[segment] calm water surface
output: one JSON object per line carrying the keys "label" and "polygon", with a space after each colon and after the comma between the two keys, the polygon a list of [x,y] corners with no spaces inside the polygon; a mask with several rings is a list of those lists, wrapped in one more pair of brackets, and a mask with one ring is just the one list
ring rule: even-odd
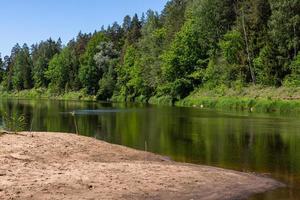
{"label": "calm water surface", "polygon": [[293,200],[300,199],[300,117],[275,114],[256,114],[205,110],[194,108],[163,107],[143,105],[99,103],[71,101],[23,100],[0,100],[0,117],[5,113],[25,113],[27,124],[27,130],[39,131],[78,132],[82,135],[90,136],[113,143],[144,150],[147,143],[147,150],[156,153],[167,156],[177,161],[208,165],[248,172],[264,173],[286,183],[289,187],[255,196],[250,200]]}

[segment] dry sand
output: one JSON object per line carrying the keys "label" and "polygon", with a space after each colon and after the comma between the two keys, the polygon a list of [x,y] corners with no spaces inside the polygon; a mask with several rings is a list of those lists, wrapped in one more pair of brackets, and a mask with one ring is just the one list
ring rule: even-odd
{"label": "dry sand", "polygon": [[167,160],[160,156],[92,139],[71,134],[55,133],[21,133],[16,135],[7,134],[0,136],[0,199],[41,199],[45,200],[62,199],[159,199],[188,199],[221,200],[244,199],[253,194],[267,191],[283,185],[269,178],[228,170],[211,167],[179,163]]}

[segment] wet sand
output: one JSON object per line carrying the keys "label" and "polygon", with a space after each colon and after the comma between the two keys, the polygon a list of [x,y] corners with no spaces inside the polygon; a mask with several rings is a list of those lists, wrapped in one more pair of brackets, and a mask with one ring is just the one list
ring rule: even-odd
{"label": "wet sand", "polygon": [[246,199],[252,195],[284,186],[275,180],[266,177],[206,166],[179,163],[168,160],[161,156],[124,147],[110,144],[94,139],[71,134],[57,133],[24,133],[15,134],[5,134],[0,136],[0,199],[41,199],[45,200],[60,199],[157,199],[195,199],[218,200]]}

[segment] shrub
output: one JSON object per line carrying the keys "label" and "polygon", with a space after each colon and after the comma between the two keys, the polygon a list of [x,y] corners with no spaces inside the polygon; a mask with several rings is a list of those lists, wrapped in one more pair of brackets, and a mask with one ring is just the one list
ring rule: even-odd
{"label": "shrub", "polygon": [[6,113],[4,113],[3,116],[3,121],[4,125],[3,127],[5,131],[13,132],[17,132],[24,131],[26,127],[25,115],[12,114],[14,115],[9,115]]}

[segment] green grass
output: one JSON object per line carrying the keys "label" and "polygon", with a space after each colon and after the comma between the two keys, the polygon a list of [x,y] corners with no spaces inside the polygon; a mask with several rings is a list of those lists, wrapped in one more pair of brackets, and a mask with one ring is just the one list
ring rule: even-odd
{"label": "green grass", "polygon": [[172,106],[173,105],[172,98],[173,97],[167,96],[158,97],[154,96],[155,97],[151,97],[148,102],[149,103],[155,105],[168,105]]}
{"label": "green grass", "polygon": [[212,89],[208,89],[202,88],[196,91],[189,96],[184,99],[176,102],[177,107],[178,106],[199,107],[217,109],[221,109],[238,110],[254,112],[286,112],[284,113],[295,112],[300,113],[300,88],[269,88],[257,86],[253,86],[251,87],[243,88],[239,91],[229,88],[228,88],[220,94],[218,88]]}
{"label": "green grass", "polygon": [[96,99],[96,97],[94,96],[86,95],[84,91],[70,92],[69,92],[62,94],[51,93],[49,90],[45,89],[32,89],[30,90],[25,90],[17,92],[1,92],[0,97],[3,98],[7,98],[26,99],[48,99],[67,100],[78,100],[95,101]]}
{"label": "green grass", "polygon": [[[223,87],[207,88],[201,88],[195,91],[189,96],[179,101],[175,102],[175,106],[195,107],[199,107],[215,109],[237,110],[253,112],[275,112],[296,113],[300,113],[300,88],[291,88],[283,87],[279,88],[258,86],[244,87],[237,89]],[[70,92],[63,94],[54,94],[45,89],[33,89],[31,90],[26,90],[18,92],[14,92],[10,93],[6,92],[1,92],[0,97],[5,98],[32,99],[46,99],[69,100],[97,101],[96,96],[92,96],[86,95],[84,91]],[[135,102],[143,103],[147,102],[151,104],[162,105],[173,105],[172,96],[151,97],[149,100],[145,96],[141,96],[135,99]],[[121,96],[115,95],[112,99],[113,102],[122,102],[131,100]]]}

